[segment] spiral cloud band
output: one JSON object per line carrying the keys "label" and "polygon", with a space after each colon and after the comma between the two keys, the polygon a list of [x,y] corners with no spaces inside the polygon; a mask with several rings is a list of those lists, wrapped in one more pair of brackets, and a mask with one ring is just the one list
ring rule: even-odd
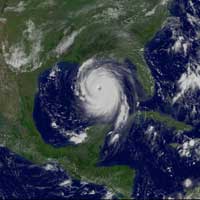
{"label": "spiral cloud band", "polygon": [[76,94],[81,100],[84,109],[88,117],[93,118],[97,118],[104,121],[108,122],[113,120],[117,114],[119,116],[117,126],[123,123],[127,120],[129,113],[129,108],[126,97],[123,93],[123,89],[122,87],[120,74],[113,73],[112,70],[114,70],[112,66],[107,63],[100,66],[92,59],[82,65],[79,71],[77,81],[76,90]]}
{"label": "spiral cloud band", "polygon": [[[37,126],[45,141],[56,146],[65,145],[69,143],[77,144],[82,142],[87,138],[86,129],[90,126],[101,123],[108,123],[112,125],[112,129],[110,132],[111,138],[111,142],[115,142],[119,137],[121,131],[126,125],[129,116],[134,110],[137,97],[135,87],[135,82],[133,74],[134,68],[130,63],[126,62],[122,64],[116,62],[112,60],[104,60],[92,58],[82,64],[80,67],[76,64],[64,63],[59,63],[50,70],[47,71],[40,76],[39,85],[39,91],[36,96],[35,103],[34,116]],[[43,124],[50,124],[48,126]]]}

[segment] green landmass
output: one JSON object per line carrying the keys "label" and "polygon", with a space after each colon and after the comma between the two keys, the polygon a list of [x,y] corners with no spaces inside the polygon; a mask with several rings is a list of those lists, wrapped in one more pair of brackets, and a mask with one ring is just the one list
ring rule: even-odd
{"label": "green landmass", "polygon": [[[112,191],[116,194],[120,193],[125,198],[130,198],[134,182],[134,169],[124,166],[98,167],[100,145],[103,145],[107,127],[100,125],[93,127],[89,130],[89,137],[86,142],[76,147],[72,146],[60,148],[55,148],[47,144],[43,141],[34,124],[32,116],[34,101],[34,97],[37,91],[37,81],[39,74],[57,62],[61,60],[81,63],[92,56],[110,57],[122,61],[127,57],[136,65],[138,77],[144,89],[150,97],[153,93],[154,87],[154,81],[144,59],[144,47],[161,27],[165,21],[168,15],[167,5],[162,5],[160,0],[92,0],[56,0],[30,0],[24,1],[25,5],[25,9],[21,12],[11,11],[18,6],[19,0],[0,0],[0,45],[8,43],[8,47],[17,47],[22,45],[27,55],[31,54],[31,50],[37,41],[29,41],[24,31],[27,27],[27,22],[31,20],[35,25],[34,29],[38,31],[38,41],[41,33],[41,50],[37,57],[42,64],[39,69],[33,70],[33,64],[22,66],[23,72],[8,65],[5,60],[5,53],[1,47],[0,49],[0,135],[1,143],[13,151],[35,163],[42,165],[48,162],[52,159],[62,165],[63,168],[67,170],[72,177],[107,186]],[[57,45],[66,37],[75,31],[80,31],[73,44],[62,54],[57,55],[55,52]],[[175,125],[180,128],[186,128],[179,123],[154,113],[153,115],[149,113],[149,117]],[[145,16],[148,11],[152,15]]]}
{"label": "green landmass", "polygon": [[88,139],[83,143],[77,146],[71,146],[59,148],[55,148],[50,145],[44,143],[44,142],[35,128],[32,120],[31,119],[31,115],[27,113],[28,107],[33,104],[25,104],[30,100],[26,99],[26,100],[21,99],[23,104],[21,106],[22,110],[21,123],[11,124],[2,116],[0,116],[0,127],[1,133],[0,137],[4,145],[31,161],[38,164],[42,165],[50,161],[50,160],[58,162],[73,178],[79,179],[83,181],[87,181],[104,185],[108,187],[115,194],[125,198],[130,198],[134,179],[134,170],[126,166],[102,167],[98,166],[100,149],[103,143],[105,135],[108,131],[108,126],[102,125],[91,127],[88,131]]}
{"label": "green landmass", "polygon": [[197,185],[191,188],[185,189],[185,194],[183,198],[184,199],[199,199],[200,197],[200,187],[198,183]]}
{"label": "green landmass", "polygon": [[183,131],[188,131],[192,130],[192,126],[186,124],[186,123],[178,121],[177,120],[172,118],[171,116],[157,112],[153,111],[142,111],[144,112],[139,112],[134,115],[138,118],[140,118],[141,117],[147,119],[153,119],[153,120],[161,122],[165,124],[166,126],[174,128],[178,131],[178,130]]}
{"label": "green landmass", "polygon": [[[44,1],[38,0],[31,0],[27,1],[27,5],[22,13],[18,13],[6,11],[6,7],[12,7],[18,5],[19,0],[1,0],[2,10],[1,16],[6,18],[5,29],[5,37],[8,41],[10,45],[16,44],[21,41],[25,46],[26,52],[30,54],[30,43],[26,37],[22,37],[28,21],[35,22],[35,28],[40,30],[43,36],[42,43],[42,50],[39,56],[43,64],[42,68],[48,67],[58,61],[58,57],[53,52],[58,43],[66,36],[66,31],[69,35],[74,31],[82,30],[77,37],[73,46],[65,53],[59,56],[59,60],[71,61],[80,63],[90,57],[96,55],[111,57],[121,60],[128,58],[133,61],[137,68],[138,72],[138,77],[148,95],[153,95],[154,81],[144,59],[143,51],[146,44],[155,34],[161,27],[169,14],[168,12],[167,5],[162,5],[163,0],[153,0],[149,1],[145,0],[109,0],[105,1],[99,0],[85,0],[65,1],[61,0],[57,1],[49,0]],[[148,12],[152,12],[152,14],[145,16]]]}

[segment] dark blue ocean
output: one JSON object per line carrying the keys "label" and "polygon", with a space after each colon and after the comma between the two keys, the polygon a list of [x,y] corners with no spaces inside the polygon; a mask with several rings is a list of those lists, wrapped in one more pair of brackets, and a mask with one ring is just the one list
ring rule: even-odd
{"label": "dark blue ocean", "polygon": [[33,199],[42,200],[46,199],[50,200],[67,199],[99,199],[105,196],[107,191],[105,187],[76,180],[70,178],[64,170],[62,169],[55,163],[48,164],[44,166],[38,166],[28,161],[12,152],[6,148],[0,146],[0,195],[0,199],[21,199],[19,200],[28,199]]}
{"label": "dark blue ocean", "polygon": [[[200,31],[200,0],[174,0],[170,7],[171,17],[165,24],[165,25],[145,47],[145,58],[153,76],[155,81],[155,91],[153,97],[147,99],[144,93],[137,89],[137,95],[140,101],[140,105],[136,110],[147,111],[153,111],[172,116],[176,120],[186,123],[193,128],[189,131],[178,131],[174,128],[169,128],[164,123],[151,119],[140,117],[131,122],[121,143],[114,147],[110,148],[106,139],[100,154],[101,161],[100,165],[104,166],[121,165],[127,165],[136,170],[136,174],[135,183],[133,187],[133,196],[138,199],[161,199],[167,197],[176,197],[181,192],[184,196],[185,190],[183,183],[188,177],[195,183],[199,183],[200,179],[200,161],[199,157],[195,151],[191,151],[191,156],[187,157],[181,156],[177,149],[171,146],[172,143],[182,144],[190,139],[196,139],[200,138],[200,90],[188,90],[181,99],[172,104],[175,95],[180,92],[178,81],[185,72],[186,74],[189,67],[195,72],[200,62],[200,55],[199,53],[200,41],[198,37],[198,31]],[[105,197],[106,191],[105,187],[87,183],[82,183],[77,180],[72,180],[70,185],[66,186],[62,186],[62,182],[70,179],[67,173],[57,166],[54,170],[48,170],[43,166],[37,166],[22,158],[1,146],[0,161],[1,172],[0,185],[0,198],[5,199],[98,199]],[[42,73],[38,81],[40,93],[36,94],[33,117],[37,128],[41,134],[45,142],[53,145],[57,148],[71,144],[59,128],[52,127],[52,121],[56,122],[57,126],[73,131],[79,132],[84,128],[94,124],[96,122],[86,119],[73,94],[72,84],[75,80],[75,75],[79,69],[79,65],[72,63],[62,62],[57,64],[54,75],[50,69]],[[178,50],[174,50],[176,42],[179,38],[183,44],[188,44],[187,49],[180,45]],[[128,93],[132,89],[128,81],[126,84]],[[128,100],[134,104],[134,100],[132,95]],[[131,65],[135,71],[133,63],[125,63]],[[195,106],[195,113],[192,112]],[[141,98],[145,96],[145,101]],[[133,108],[132,112],[137,111]]]}

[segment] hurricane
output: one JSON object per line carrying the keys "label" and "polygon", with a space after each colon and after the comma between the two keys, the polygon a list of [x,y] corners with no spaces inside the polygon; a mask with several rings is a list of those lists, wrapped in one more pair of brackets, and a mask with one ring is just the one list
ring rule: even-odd
{"label": "hurricane", "polygon": [[58,63],[52,68],[41,74],[39,81],[39,86],[35,101],[34,117],[38,128],[43,137],[47,142],[56,146],[62,146],[69,143],[76,144],[82,143],[87,137],[87,128],[96,124],[108,124],[112,126],[108,134],[110,137],[110,143],[116,142],[120,138],[120,134],[127,124],[129,116],[135,111],[137,99],[137,95],[136,88],[137,82],[134,77],[134,67],[130,62],[126,61],[122,63],[109,59],[104,59],[90,58],[80,65],[72,63]]}
{"label": "hurricane", "polygon": [[122,75],[114,71],[113,66],[106,63],[100,66],[93,61],[94,60],[90,60],[83,64],[80,69],[78,74],[77,85],[77,95],[80,99],[88,117],[97,118],[100,120],[110,122],[108,121],[112,121],[117,114],[117,116],[121,115],[122,116],[119,120],[119,124],[125,123],[128,117],[129,113],[129,107],[126,96],[122,87]]}

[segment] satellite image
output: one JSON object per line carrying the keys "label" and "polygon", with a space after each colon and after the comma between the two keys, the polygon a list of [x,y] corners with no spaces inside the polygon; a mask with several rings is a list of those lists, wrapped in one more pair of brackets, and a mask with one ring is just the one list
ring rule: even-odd
{"label": "satellite image", "polygon": [[177,199],[200,199],[200,0],[0,0],[0,200],[48,200],[69,199],[73,200],[128,199],[144,200]]}

